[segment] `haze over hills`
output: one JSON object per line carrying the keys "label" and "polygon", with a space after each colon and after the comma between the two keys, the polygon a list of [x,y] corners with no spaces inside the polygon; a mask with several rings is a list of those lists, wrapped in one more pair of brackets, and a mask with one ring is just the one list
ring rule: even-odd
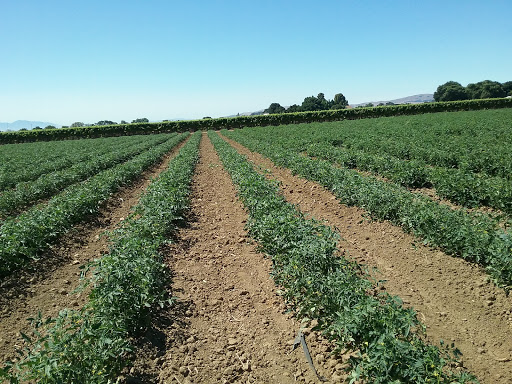
{"label": "haze over hills", "polygon": [[34,121],[22,120],[18,120],[11,123],[4,122],[0,122],[0,131],[4,131],[11,130],[15,131],[24,128],[29,130],[38,126],[44,128],[49,125],[52,125],[60,129],[61,125],[53,123],[48,122]]}

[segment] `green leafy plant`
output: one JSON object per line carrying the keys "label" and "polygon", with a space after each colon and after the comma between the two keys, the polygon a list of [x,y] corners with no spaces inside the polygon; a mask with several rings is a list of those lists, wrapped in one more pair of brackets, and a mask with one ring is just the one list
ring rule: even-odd
{"label": "green leafy plant", "polygon": [[251,236],[256,239],[261,249],[272,258],[273,266],[272,274],[276,283],[283,288],[283,294],[289,305],[300,318],[318,319],[318,328],[337,345],[338,350],[354,351],[347,368],[350,383],[357,381],[377,383],[457,383],[478,382],[470,373],[450,371],[449,365],[456,357],[456,352],[446,348],[428,345],[421,336],[423,328],[413,310],[402,307],[400,299],[386,294],[368,294],[376,291],[375,286],[362,267],[336,252],[337,235],[330,228],[312,220],[308,220],[279,194],[278,186],[255,171],[248,161],[213,132],[209,132],[209,136],[239,192],[240,197],[249,212],[248,228]]}
{"label": "green leafy plant", "polygon": [[130,217],[123,222],[123,226],[110,234],[111,244],[109,253],[91,263],[86,269],[94,271],[85,282],[93,287],[87,305],[80,311],[62,310],[57,317],[44,320],[40,315],[33,320],[35,328],[32,335],[25,337],[27,344],[18,361],[9,363],[0,370],[0,378],[15,383],[33,380],[42,383],[111,383],[129,361],[133,348],[130,341],[147,327],[153,313],[172,301],[167,288],[170,284],[170,275],[159,252],[160,248],[182,219],[184,212],[188,207],[189,186],[198,156],[199,134],[194,134],[161,175],[153,181]]}
{"label": "green leafy plant", "polygon": [[277,142],[271,142],[262,130],[224,131],[224,133],[251,149],[259,152],[270,158],[278,165],[289,168],[296,174],[321,184],[333,192],[344,204],[360,206],[374,218],[382,220],[388,220],[423,239],[424,243],[441,248],[446,252],[483,265],[498,284],[509,290],[512,286],[512,236],[506,231],[500,228],[495,220],[484,214],[471,213],[461,210],[454,210],[425,197],[415,194],[400,186],[370,177],[364,176],[353,170],[338,167],[327,161],[306,157],[295,150],[284,147]]}
{"label": "green leafy plant", "polygon": [[97,174],[86,181],[72,186],[50,199],[48,203],[35,206],[17,217],[6,219],[0,229],[0,277],[8,275],[13,271],[18,269],[31,259],[36,259],[44,249],[72,226],[97,212],[101,203],[120,187],[132,180],[186,138],[189,134],[185,133],[178,136],[172,136],[166,141],[150,149],[121,164]]}

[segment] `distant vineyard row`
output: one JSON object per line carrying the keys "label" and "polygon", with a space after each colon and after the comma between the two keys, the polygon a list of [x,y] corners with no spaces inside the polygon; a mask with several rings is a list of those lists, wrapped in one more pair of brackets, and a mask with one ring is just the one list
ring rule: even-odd
{"label": "distant vineyard row", "polygon": [[33,131],[4,132],[0,134],[0,144],[80,138],[88,138],[142,134],[149,134],[169,132],[177,132],[216,129],[227,128],[225,129],[248,127],[332,121],[346,120],[429,113],[502,108],[512,108],[512,99],[508,98],[501,99],[488,99],[402,105],[367,108],[333,110],[309,112],[302,112],[282,114],[274,114],[259,116],[243,116],[228,118],[160,122],[161,123],[141,123],[86,127],[41,130]]}

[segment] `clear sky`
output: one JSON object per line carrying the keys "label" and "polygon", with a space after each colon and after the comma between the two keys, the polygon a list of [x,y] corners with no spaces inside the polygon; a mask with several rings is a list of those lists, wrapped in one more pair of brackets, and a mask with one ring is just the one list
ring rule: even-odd
{"label": "clear sky", "polygon": [[94,0],[82,1],[0,0],[0,121],[8,122],[20,119],[46,121],[67,125],[75,121],[94,123],[100,120],[129,121],[143,116],[152,120],[215,117],[262,109],[275,101],[283,105],[300,104],[305,97],[322,92],[331,100],[335,93],[343,93],[350,103],[392,99],[422,93],[433,93],[440,84],[452,80],[466,84],[488,79],[502,82],[512,80],[512,0],[350,0],[303,1],[299,0],[197,0],[193,1],[175,0]]}

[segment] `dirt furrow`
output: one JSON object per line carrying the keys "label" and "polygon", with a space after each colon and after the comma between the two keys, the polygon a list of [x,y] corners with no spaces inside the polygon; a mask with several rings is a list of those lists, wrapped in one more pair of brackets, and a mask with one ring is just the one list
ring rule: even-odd
{"label": "dirt furrow", "polygon": [[503,291],[492,284],[482,269],[461,259],[449,256],[438,250],[423,246],[417,239],[387,222],[376,222],[365,218],[365,212],[357,207],[348,207],[340,203],[333,194],[317,184],[293,175],[289,170],[275,167],[271,161],[228,139],[227,140],[241,153],[248,156],[249,160],[269,171],[269,177],[279,180],[285,198],[299,207],[304,212],[338,229],[343,239],[340,244],[357,261],[378,269],[377,278],[387,281],[385,285],[387,291],[402,298],[405,305],[414,307],[427,328],[427,335],[435,344],[441,339],[448,343],[453,343],[463,352],[462,363],[484,383],[512,383],[512,297],[507,297]]}
{"label": "dirt furrow", "polygon": [[[292,344],[300,325],[291,315],[283,313],[285,308],[270,275],[271,262],[258,252],[247,236],[244,226],[248,216],[236,196],[236,192],[229,176],[225,171],[209,139],[204,135],[200,149],[200,159],[193,179],[191,209],[188,227],[180,230],[178,235],[179,243],[170,247],[168,253],[170,268],[174,271],[173,292],[179,299],[178,304],[169,310],[173,318],[157,332],[165,332],[166,347],[150,356],[139,359],[129,373],[143,382],[174,383],[277,383],[316,382],[300,348],[292,352]],[[341,361],[328,356],[329,348],[317,335],[308,331],[307,341],[321,373],[331,379],[341,379]]]}
{"label": "dirt furrow", "polygon": [[103,204],[99,214],[88,222],[76,226],[38,260],[28,265],[22,270],[3,280],[0,285],[0,364],[15,357],[15,349],[22,345],[21,332],[26,332],[31,329],[26,319],[35,316],[40,310],[44,317],[55,316],[62,308],[81,308],[87,299],[87,292],[73,293],[80,283],[80,267],[92,259],[97,258],[108,251],[108,239],[103,232],[115,229],[129,214],[153,178],[166,169],[169,162],[177,153],[184,143],[181,143],[160,162],[143,173],[138,179],[115,194]]}

